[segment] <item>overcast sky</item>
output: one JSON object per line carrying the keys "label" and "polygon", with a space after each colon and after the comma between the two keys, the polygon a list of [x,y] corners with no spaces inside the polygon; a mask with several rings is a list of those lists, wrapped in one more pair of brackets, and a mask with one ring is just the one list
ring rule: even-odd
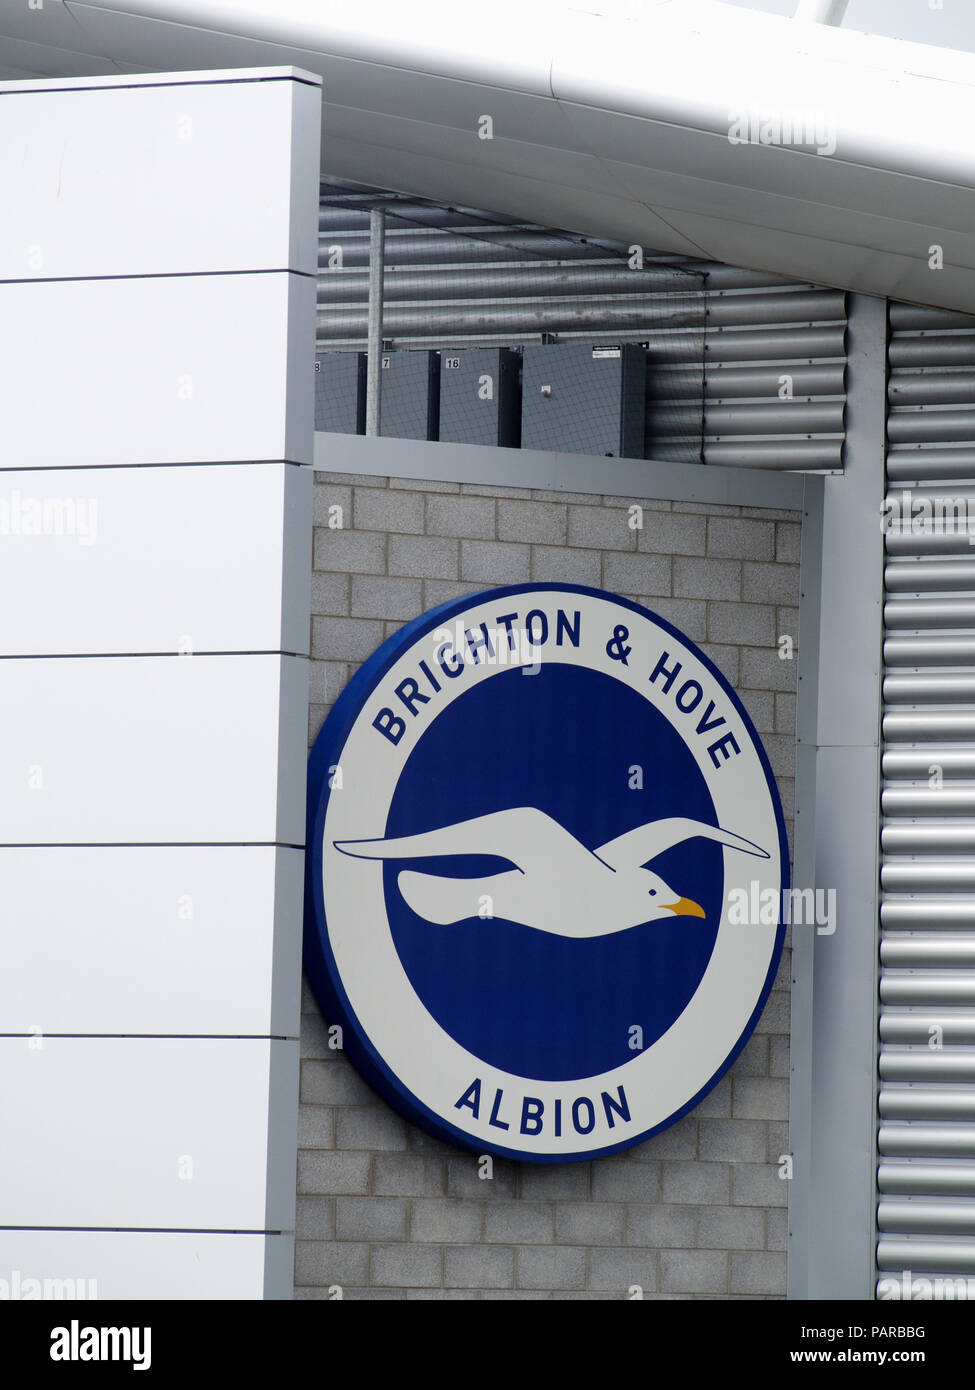
{"label": "overcast sky", "polygon": [[[936,0],[850,0],[842,27],[951,48],[975,51],[975,0],[942,0],[939,8]],[[795,13],[797,0],[723,0],[724,3],[790,17]]]}

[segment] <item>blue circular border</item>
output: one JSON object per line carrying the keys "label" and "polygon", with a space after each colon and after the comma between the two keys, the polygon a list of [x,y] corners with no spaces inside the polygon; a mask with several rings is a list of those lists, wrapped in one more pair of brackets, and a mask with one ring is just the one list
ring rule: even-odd
{"label": "blue circular border", "polygon": [[640,604],[605,590],[565,583],[543,582],[486,589],[451,600],[418,616],[385,641],[354,675],[335,703],[315,741],[308,763],[303,953],[305,969],[326,1020],[343,1028],[343,1050],[367,1082],[403,1116],[435,1137],[474,1153],[489,1153],[517,1161],[544,1164],[585,1162],[626,1150],[664,1130],[693,1110],[724,1076],[744,1048],[763,1011],[777,973],[786,931],[780,916],[774,949],[763,990],[739,1039],[720,1068],[688,1102],[657,1126],[605,1148],[572,1154],[541,1154],[522,1151],[488,1141],[477,1141],[416,1099],[373,1045],[348,1000],[328,937],[324,897],[322,852],[323,826],[329,800],[329,769],[340,763],[340,756],[355,720],[382,677],[423,632],[478,603],[533,592],[581,594],[607,600],[648,618],[683,644],[703,664],[734,704],[760,758],[775,811],[779,840],[782,894],[791,884],[789,850],[780,798],[766,751],[737,693],[713,662],[676,627]]}

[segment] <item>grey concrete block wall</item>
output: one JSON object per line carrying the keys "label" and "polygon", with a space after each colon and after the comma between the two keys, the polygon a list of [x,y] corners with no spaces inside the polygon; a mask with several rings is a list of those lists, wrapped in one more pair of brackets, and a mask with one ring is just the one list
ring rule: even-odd
{"label": "grey concrete block wall", "polygon": [[[787,1153],[790,953],[788,947],[757,1030],[732,1068],[694,1112],[654,1138],[621,1155],[573,1165],[530,1165],[494,1160],[492,1177],[481,1177],[478,1160],[404,1122],[329,1045],[326,1025],[306,981],[303,996],[295,1297],[306,1299],[567,1299],[782,1298],[785,1292],[787,1180],[780,1176],[780,1156]],[[794,789],[799,515],[795,512],[324,473],[316,474],[309,744],[350,676],[381,641],[417,614],[456,596],[503,582],[566,580],[609,589],[645,604],[695,640],[736,686],[767,749],[779,785],[791,841]],[[633,503],[643,506],[642,529],[628,525]]]}

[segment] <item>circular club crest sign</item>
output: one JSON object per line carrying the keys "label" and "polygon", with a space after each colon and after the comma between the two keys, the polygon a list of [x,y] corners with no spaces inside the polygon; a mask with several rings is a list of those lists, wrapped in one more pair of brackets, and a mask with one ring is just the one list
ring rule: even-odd
{"label": "circular club crest sign", "polygon": [[771,989],[784,937],[781,914],[755,910],[787,890],[788,854],[780,803],[766,755],[737,696],[711,662],[672,626],[637,604],[597,590],[559,583],[498,588],[458,599],[416,619],[383,644],[346,687],[318,737],[310,760],[305,961],[327,1020],[342,1025],[344,1049],[369,1082],[408,1118],[457,1145],[537,1163],[583,1160],[625,1148],[676,1121],[709,1091],[743,1048]]}

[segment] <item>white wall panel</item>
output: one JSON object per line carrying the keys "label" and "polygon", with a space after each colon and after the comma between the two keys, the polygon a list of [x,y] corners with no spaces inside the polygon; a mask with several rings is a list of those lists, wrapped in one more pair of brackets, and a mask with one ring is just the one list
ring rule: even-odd
{"label": "white wall panel", "polygon": [[289,461],[311,465],[314,459],[315,374],[314,346],[316,334],[317,304],[317,282],[313,277],[291,276],[290,285],[287,342],[287,403],[285,449],[284,457]]}
{"label": "white wall panel", "polygon": [[0,1068],[7,1144],[0,1155],[0,1226],[25,1228],[0,1237],[0,1297],[13,1297],[12,1276],[96,1279],[102,1297],[289,1297],[292,1282],[307,708],[312,481],[314,352],[320,90],[317,78],[276,70],[100,77],[0,86],[0,173],[8,211],[0,231],[0,942]]}
{"label": "white wall panel", "polygon": [[[293,1236],[286,1234],[35,1230],[0,1230],[0,1297],[63,1299],[74,1295],[99,1300],[189,1300],[222,1299],[246,1300],[279,1295],[281,1266],[287,1270],[293,1261]],[[72,1308],[70,1315],[88,1321],[82,1307]],[[40,1294],[36,1293],[29,1280],[40,1280]]]}
{"label": "white wall panel", "polygon": [[[3,467],[10,468],[158,463],[281,460],[310,463],[310,456],[289,455],[288,444],[313,431],[313,352],[308,348],[308,395],[289,397],[288,355],[290,335],[304,332],[308,295],[306,278],[280,273],[0,284],[0,413],[3,419]],[[288,420],[289,409],[302,419]]]}
{"label": "white wall panel", "polygon": [[288,1229],[293,1217],[278,1195],[269,1204],[268,1169],[270,1083],[273,1055],[280,1085],[287,1074],[297,1096],[298,1042],[262,1039],[208,1039],[52,1038],[38,1046],[23,1038],[0,1038],[0,1069],[4,1077],[5,1133],[31,1139],[0,1145],[0,1225],[241,1230]]}
{"label": "white wall panel", "polygon": [[0,844],[32,844],[304,842],[304,791],[307,714],[307,662],[303,657],[257,656],[121,657],[10,659],[3,662],[0,694]]}
{"label": "white wall panel", "polygon": [[3,969],[0,973],[0,1034],[56,1033],[242,1035],[294,1034],[300,988],[300,924],[303,892],[303,856],[299,850],[264,846],[1,847]]}
{"label": "white wall panel", "polygon": [[16,656],[109,653],[234,652],[283,650],[307,654],[309,638],[310,515],[313,479],[311,470],[284,464],[108,469],[61,469],[0,472],[0,654]]}
{"label": "white wall panel", "polygon": [[41,102],[34,93],[0,93],[0,185],[18,184],[18,197],[6,203],[0,234],[0,278],[8,280],[290,269],[315,274],[317,246],[309,239],[307,213],[295,219],[291,202],[305,191],[293,185],[291,160],[283,156],[294,140],[317,140],[320,121],[320,78],[295,81],[283,69],[280,77],[218,84],[195,81],[190,73],[162,85],[54,90]]}

